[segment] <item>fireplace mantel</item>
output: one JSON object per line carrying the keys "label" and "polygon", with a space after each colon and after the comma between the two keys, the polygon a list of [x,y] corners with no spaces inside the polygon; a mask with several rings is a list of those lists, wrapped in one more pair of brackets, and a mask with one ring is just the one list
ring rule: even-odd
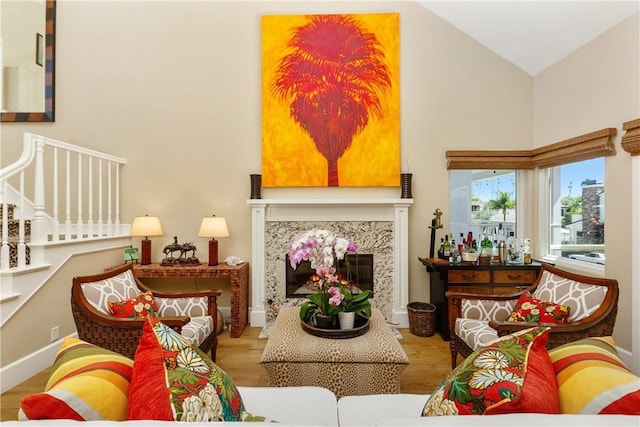
{"label": "fireplace mantel", "polygon": [[393,304],[390,321],[401,327],[409,327],[406,307],[408,300],[408,211],[414,199],[367,198],[355,199],[341,199],[337,198],[325,199],[301,199],[250,199],[246,201],[252,210],[252,262],[250,322],[251,326],[264,326],[266,321],[265,278],[265,233],[267,223],[283,221],[325,221],[329,222],[352,221],[393,221]]}

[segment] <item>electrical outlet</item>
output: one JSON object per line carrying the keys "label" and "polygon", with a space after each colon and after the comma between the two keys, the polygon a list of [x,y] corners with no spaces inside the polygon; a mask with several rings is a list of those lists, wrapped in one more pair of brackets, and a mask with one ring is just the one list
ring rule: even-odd
{"label": "electrical outlet", "polygon": [[51,341],[53,342],[59,339],[59,326],[56,326],[51,329]]}

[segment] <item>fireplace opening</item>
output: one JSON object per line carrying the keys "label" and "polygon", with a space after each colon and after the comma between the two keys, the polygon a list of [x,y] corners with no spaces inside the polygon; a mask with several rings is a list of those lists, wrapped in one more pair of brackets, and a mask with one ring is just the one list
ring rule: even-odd
{"label": "fireplace opening", "polygon": [[[349,274],[353,293],[358,293],[365,290],[371,290],[373,296],[373,254],[346,254],[346,260],[339,261],[338,266],[338,275],[340,279],[348,279]],[[314,281],[317,277],[315,272],[311,267],[310,261],[302,261],[295,270],[291,266],[288,255],[286,255],[285,263],[286,273],[286,298],[305,298],[310,294],[315,292]],[[348,263],[350,271],[346,268]]]}

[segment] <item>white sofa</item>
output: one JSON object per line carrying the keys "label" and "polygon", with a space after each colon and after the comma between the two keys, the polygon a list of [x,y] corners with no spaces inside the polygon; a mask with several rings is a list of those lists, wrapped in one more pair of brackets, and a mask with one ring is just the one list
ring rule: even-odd
{"label": "white sofa", "polygon": [[[277,426],[337,426],[345,427],[366,426],[509,426],[616,426],[640,426],[640,416],[616,415],[565,415],[519,414],[472,416],[421,417],[423,407],[429,396],[425,394],[389,394],[358,396],[346,396],[339,399],[328,389],[317,387],[242,387],[238,388],[248,411],[256,415],[262,415],[273,421],[278,421]],[[85,426],[165,426],[182,423],[162,421],[96,421],[82,422],[66,420],[35,420],[33,421],[8,421],[2,423],[2,427],[53,426],[87,425]],[[236,426],[253,426],[272,423],[268,421],[264,423],[248,422],[224,423]],[[210,426],[212,423],[188,423],[195,426]]]}

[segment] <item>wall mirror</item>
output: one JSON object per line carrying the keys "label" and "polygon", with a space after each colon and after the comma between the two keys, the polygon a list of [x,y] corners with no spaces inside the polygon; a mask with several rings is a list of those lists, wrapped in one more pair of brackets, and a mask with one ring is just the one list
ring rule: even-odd
{"label": "wall mirror", "polygon": [[22,0],[20,1],[0,1],[0,83],[0,122],[53,122],[54,118],[55,22],[56,0]]}

